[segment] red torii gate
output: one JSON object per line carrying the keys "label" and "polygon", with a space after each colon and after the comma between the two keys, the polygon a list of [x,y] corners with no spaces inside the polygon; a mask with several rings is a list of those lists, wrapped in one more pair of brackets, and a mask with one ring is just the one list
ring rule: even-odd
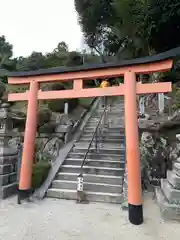
{"label": "red torii gate", "polygon": [[[22,162],[20,174],[19,189],[19,194],[24,195],[28,195],[31,188],[32,167],[34,159],[35,142],[36,136],[37,116],[38,100],[73,98],[79,98],[107,96],[114,96],[125,95],[125,122],[126,144],[126,156],[128,176],[128,192],[129,214],[129,219],[131,223],[137,225],[143,222],[142,194],[141,185],[140,158],[138,131],[137,107],[136,98],[136,94],[162,93],[171,91],[171,83],[158,83],[146,84],[136,83],[136,74],[146,74],[154,72],[162,72],[170,70],[172,68],[173,60],[180,48],[176,48],[165,53],[149,57],[125,61],[118,64],[108,64],[92,66],[82,66],[68,69],[56,68],[47,69],[29,72],[17,72],[11,73],[8,78],[8,83],[17,85],[28,84],[30,85],[29,91],[22,93],[13,93],[9,94],[8,99],[10,101],[28,101],[26,125],[24,140],[24,148],[22,158]],[[117,77],[119,76],[124,76],[124,84],[106,88],[93,88],[83,89],[83,81],[95,79],[101,79],[113,77]],[[61,81],[69,81],[74,80],[74,85],[72,90],[50,91],[42,91],[38,88],[40,83],[45,83]]]}

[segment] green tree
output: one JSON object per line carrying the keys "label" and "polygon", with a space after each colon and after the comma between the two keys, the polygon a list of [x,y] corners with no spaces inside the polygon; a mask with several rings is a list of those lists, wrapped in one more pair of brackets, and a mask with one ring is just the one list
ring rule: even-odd
{"label": "green tree", "polygon": [[153,54],[155,52],[161,52],[180,45],[180,36],[177,31],[180,27],[180,4],[179,0],[103,0],[75,0],[75,6],[79,16],[79,21],[82,27],[85,39],[89,47],[95,50],[101,56],[102,60],[107,59],[107,56],[115,56],[118,58],[130,58]]}
{"label": "green tree", "polygon": [[28,57],[27,58],[23,57],[19,57],[17,60],[17,70],[19,71],[36,70],[43,68],[45,68],[46,64],[45,66],[45,56],[40,52],[32,52],[32,54]]}
{"label": "green tree", "polygon": [[12,52],[13,47],[6,39],[4,35],[2,36],[0,36],[0,81],[4,82],[5,83],[7,82],[7,78],[6,76],[8,72],[9,71],[14,70],[15,64],[14,66],[14,61],[11,59],[13,54],[13,50]]}

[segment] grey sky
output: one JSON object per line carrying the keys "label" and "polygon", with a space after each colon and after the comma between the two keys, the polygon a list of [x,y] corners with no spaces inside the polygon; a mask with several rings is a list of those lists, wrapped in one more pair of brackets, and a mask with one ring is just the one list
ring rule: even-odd
{"label": "grey sky", "polygon": [[25,56],[29,55],[33,51],[40,51],[44,53],[51,51],[57,46],[58,42],[63,41],[67,42],[69,46],[70,50],[74,50],[82,48],[82,34],[79,26],[77,20],[77,16],[74,7],[74,0],[0,0],[1,11],[0,18],[0,35],[5,35],[7,39],[14,47],[14,56]]}

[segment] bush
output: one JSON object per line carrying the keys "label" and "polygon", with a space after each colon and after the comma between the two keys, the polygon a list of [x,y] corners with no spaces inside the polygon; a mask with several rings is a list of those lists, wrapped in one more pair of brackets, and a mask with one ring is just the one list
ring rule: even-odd
{"label": "bush", "polygon": [[61,90],[66,90],[66,89],[65,85],[59,82],[52,84],[51,89],[52,91]]}
{"label": "bush", "polygon": [[94,98],[80,98],[79,101],[79,103],[83,108],[88,109],[93,99]]}
{"label": "bush", "polygon": [[[67,101],[69,104],[69,110],[70,112],[74,110],[77,107],[78,103],[78,99],[56,99],[58,100],[54,100],[48,101],[48,106],[51,111],[60,113],[64,112],[64,106]],[[60,83],[54,83],[51,88],[53,90],[51,91],[60,90],[65,90],[66,88],[64,84]]]}
{"label": "bush", "polygon": [[51,111],[60,113],[64,112],[64,105],[65,101],[62,99],[63,100],[59,99],[61,100],[52,100],[48,102],[48,106]]}
{"label": "bush", "polygon": [[38,125],[40,126],[44,125],[44,124],[49,122],[51,118],[52,112],[51,113],[50,109],[46,108],[48,109],[40,109],[40,111],[38,113]]}
{"label": "bush", "polygon": [[55,132],[55,127],[56,129],[57,124],[53,123],[47,123],[45,124],[39,128],[39,133],[46,133],[51,134]]}
{"label": "bush", "polygon": [[50,169],[51,167],[50,163],[46,162],[39,162],[35,164],[34,164],[33,168],[32,179],[32,186],[33,190],[34,190],[40,187],[43,183],[47,177]]}
{"label": "bush", "polygon": [[[60,113],[64,111],[64,106],[65,100],[63,99],[56,99],[58,100],[54,100],[48,101],[48,106],[51,111],[56,112],[60,112]],[[53,91],[60,90],[64,90],[67,88],[61,83],[54,83],[53,85],[52,83],[51,90]]]}
{"label": "bush", "polygon": [[51,108],[51,111],[56,112],[63,113],[64,111],[64,106],[67,101],[69,105],[69,112],[73,111],[77,106],[78,104],[78,99],[62,99],[60,100],[55,100],[49,101],[48,106],[50,110]]}
{"label": "bush", "polygon": [[69,99],[65,102],[68,102],[69,106],[69,112],[73,111],[77,106],[79,102],[78,99]]}
{"label": "bush", "polygon": [[6,91],[6,85],[2,82],[0,80],[0,98],[2,98]]}

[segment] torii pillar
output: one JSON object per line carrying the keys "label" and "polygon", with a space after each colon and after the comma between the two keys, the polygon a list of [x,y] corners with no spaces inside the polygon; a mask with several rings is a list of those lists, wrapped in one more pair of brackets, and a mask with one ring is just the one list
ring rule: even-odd
{"label": "torii pillar", "polygon": [[31,191],[32,173],[32,168],[35,156],[35,142],[36,138],[37,120],[38,101],[38,97],[39,83],[35,81],[31,81],[30,83],[30,87],[28,95],[27,117],[26,122],[25,132],[24,139],[24,146],[22,156],[20,175],[19,181],[18,192],[18,202],[20,205],[22,199],[26,198],[26,197],[30,196]]}
{"label": "torii pillar", "polygon": [[126,142],[126,160],[127,164],[128,182],[128,193],[129,215],[129,219],[132,224],[138,225],[143,222],[143,218],[142,195],[141,177],[140,156],[139,144],[138,121],[137,111],[136,90],[136,74],[130,71],[125,73],[124,77],[125,91],[125,120],[126,124],[125,128]]}

